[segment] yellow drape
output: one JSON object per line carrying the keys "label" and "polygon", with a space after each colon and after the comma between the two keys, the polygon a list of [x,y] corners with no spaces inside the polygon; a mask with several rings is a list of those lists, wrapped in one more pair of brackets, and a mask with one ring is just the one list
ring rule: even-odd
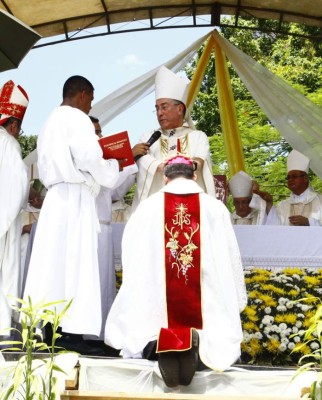
{"label": "yellow drape", "polygon": [[213,49],[215,49],[216,77],[218,92],[220,114],[225,150],[227,158],[229,171],[233,175],[241,170],[245,170],[243,152],[238,127],[234,101],[225,55],[216,41],[214,34],[211,34],[206,43],[191,81],[187,101],[187,109],[191,108],[198,93]]}
{"label": "yellow drape", "polygon": [[230,80],[230,78],[225,55],[215,39],[214,43],[215,51],[216,79],[217,83],[218,94],[221,124],[229,170],[232,176],[240,170],[245,170],[244,163],[244,159],[241,141],[238,128],[237,119],[233,95]]}
{"label": "yellow drape", "polygon": [[187,100],[187,108],[190,109],[193,104],[196,97],[198,93],[208,64],[215,41],[212,34],[207,41],[204,49],[199,60],[195,71],[189,86],[189,90]]}

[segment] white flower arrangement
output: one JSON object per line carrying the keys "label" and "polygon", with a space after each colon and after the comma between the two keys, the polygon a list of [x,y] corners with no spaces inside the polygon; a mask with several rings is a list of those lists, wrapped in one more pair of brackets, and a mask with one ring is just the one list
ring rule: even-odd
{"label": "white flower arrangement", "polygon": [[[313,341],[308,345],[303,345],[305,331],[310,324],[310,320],[316,310],[317,298],[321,297],[322,277],[322,269],[296,268],[291,268],[265,270],[254,268],[245,270],[245,278],[248,295],[248,305],[241,315],[244,337],[242,344],[242,353],[241,362],[266,365],[296,365],[301,357],[319,348],[319,341]],[[298,301],[305,298],[306,302]]]}

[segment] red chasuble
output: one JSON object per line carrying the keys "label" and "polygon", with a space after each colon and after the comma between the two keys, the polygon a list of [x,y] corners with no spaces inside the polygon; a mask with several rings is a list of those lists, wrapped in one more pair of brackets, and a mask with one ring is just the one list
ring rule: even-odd
{"label": "red chasuble", "polygon": [[199,194],[187,194],[181,195],[166,193],[164,201],[165,207],[164,213],[165,217],[164,234],[165,268],[166,290],[166,299],[168,327],[162,327],[160,333],[158,341],[157,352],[172,351],[181,351],[191,349],[191,328],[202,329],[201,290],[200,242],[200,211]]}

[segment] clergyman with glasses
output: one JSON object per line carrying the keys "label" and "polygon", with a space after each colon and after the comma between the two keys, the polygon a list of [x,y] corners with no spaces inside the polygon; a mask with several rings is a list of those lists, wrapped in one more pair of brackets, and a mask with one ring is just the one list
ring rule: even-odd
{"label": "clergyman with glasses", "polygon": [[[159,190],[164,186],[163,177],[164,162],[170,157],[180,154],[190,157],[197,163],[197,182],[205,192],[215,197],[215,189],[212,171],[209,143],[207,135],[203,131],[196,130],[186,106],[189,87],[189,83],[184,79],[180,77],[164,66],[160,66],[155,78],[155,109],[159,125],[158,129],[161,133],[160,139],[147,148],[146,154],[137,160],[139,171],[137,175],[137,186],[133,202],[132,209],[134,210],[140,202]],[[151,131],[142,136],[139,142],[146,143],[151,136]]]}
{"label": "clergyman with glasses", "polygon": [[287,159],[287,184],[289,189],[292,193],[288,199],[282,201],[277,205],[276,209],[281,225],[308,226],[322,226],[322,195],[316,193],[310,183],[308,174],[310,159],[296,150],[292,150]]}

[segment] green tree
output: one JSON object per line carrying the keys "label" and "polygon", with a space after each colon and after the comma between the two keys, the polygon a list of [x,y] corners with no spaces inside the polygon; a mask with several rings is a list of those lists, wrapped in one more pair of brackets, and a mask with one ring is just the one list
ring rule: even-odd
{"label": "green tree", "polygon": [[18,141],[21,147],[22,153],[22,158],[24,158],[31,152],[35,149],[36,149],[37,144],[37,140],[38,136],[37,135],[33,135],[27,136],[23,135],[19,137]]}
{"label": "green tree", "polygon": [[[299,36],[307,34],[310,28],[297,26],[293,24],[284,24],[283,28],[286,33],[300,35],[295,36],[261,32],[248,29],[253,23],[252,19],[238,21],[244,24],[245,29],[236,29],[228,27],[222,28],[222,35],[241,50],[265,66],[272,72],[284,79],[313,102],[322,107],[322,61],[321,57],[322,45]],[[228,66],[234,95],[239,129],[244,153],[246,171],[260,184],[261,189],[269,191],[273,196],[276,202],[288,196],[289,192],[286,185],[286,158],[291,148],[272,125],[267,117],[259,107],[228,61]],[[209,138],[214,166],[213,171],[217,174],[226,174],[230,179],[224,148],[220,120],[214,56],[212,55],[198,96],[192,111],[192,117],[196,122],[197,128],[206,132]],[[322,181],[311,172],[311,181],[316,190],[322,191]],[[187,76],[191,78],[196,67],[198,56],[186,69]],[[269,29],[273,21],[262,23],[262,30]]]}

